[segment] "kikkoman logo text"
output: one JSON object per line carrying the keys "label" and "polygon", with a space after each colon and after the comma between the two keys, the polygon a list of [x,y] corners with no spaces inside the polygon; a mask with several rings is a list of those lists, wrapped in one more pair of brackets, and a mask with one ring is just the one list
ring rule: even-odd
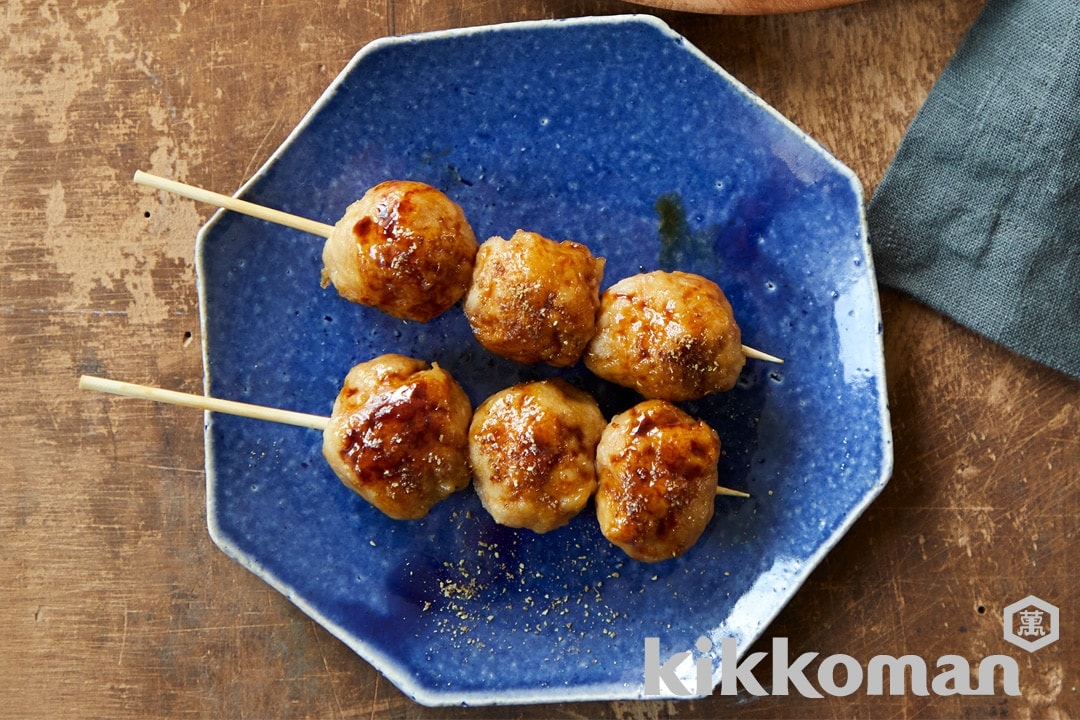
{"label": "kikkoman logo text", "polygon": [[[712,639],[701,636],[692,649],[674,653],[666,659],[662,658],[659,637],[645,638],[645,675],[644,692],[646,696],[707,696],[719,688],[720,695],[734,695],[744,691],[756,696],[787,695],[794,691],[807,698],[851,695],[864,687],[867,695],[973,695],[993,695],[999,690],[1010,696],[1021,695],[1018,664],[1014,658],[1000,654],[987,656],[973,664],[963,656],[951,654],[942,655],[931,665],[919,655],[876,655],[864,664],[846,653],[822,657],[814,673],[809,670],[820,653],[806,652],[791,660],[787,638],[773,638],[771,650],[771,687],[767,690],[754,674],[770,653],[758,651],[736,661],[737,644],[734,638],[721,638],[719,683],[715,680]],[[1032,596],[1004,608],[1005,639],[1029,651],[1033,651],[1058,640],[1058,608]]]}
{"label": "kikkoman logo text", "polygon": [[[773,638],[771,655],[772,687],[766,691],[753,672],[770,653],[758,651],[736,662],[736,640],[724,637],[721,642],[721,659],[719,691],[721,695],[735,695],[744,690],[755,696],[788,695],[793,689],[806,698],[852,695],[865,685],[867,695],[883,695],[887,686],[889,695],[913,694],[918,695],[994,695],[996,678],[1000,674],[1002,688],[1007,695],[1020,695],[1018,665],[1012,657],[995,654],[984,658],[977,664],[977,683],[971,687],[972,666],[965,657],[957,655],[945,655],[937,659],[932,677],[926,661],[917,655],[875,655],[865,666],[852,656],[844,654],[829,655],[821,660],[814,675],[817,685],[807,675],[808,668],[820,654],[815,652],[802,653],[793,662],[788,654],[788,638]],[[691,661],[692,651],[678,652],[661,662],[659,638],[651,637],[645,639],[645,695],[703,696],[714,692],[712,658],[705,654],[712,650],[713,644],[708,638],[700,637],[694,647],[703,655]],[[692,666],[693,673],[684,672],[688,661]]]}

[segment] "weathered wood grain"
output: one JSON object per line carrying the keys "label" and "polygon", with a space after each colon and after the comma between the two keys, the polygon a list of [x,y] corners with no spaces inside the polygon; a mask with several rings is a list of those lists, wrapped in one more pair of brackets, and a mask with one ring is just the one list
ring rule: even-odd
{"label": "weathered wood grain", "polygon": [[637,0],[637,4],[663,9],[702,13],[738,15],[758,15],[791,13],[812,11],[838,7],[862,0]]}
{"label": "weathered wood grain", "polygon": [[[1021,697],[851,697],[830,699],[721,697],[686,703],[599,703],[555,707],[428,709],[412,704],[364,662],[213,546],[206,532],[201,413],[76,393],[75,380],[84,371],[195,392],[202,386],[192,240],[210,209],[131,184],[137,167],[229,193],[266,160],[356,50],[383,35],[537,18],[643,11],[636,5],[598,0],[493,0],[466,4],[447,0],[173,1],[125,0],[8,0],[0,9],[0,326],[3,377],[0,420],[0,717],[620,718],[1005,717],[1063,718],[1080,715],[1076,658],[1080,656],[1075,575],[1080,489],[1080,384],[1009,353],[897,293],[883,293],[887,363],[896,445],[896,472],[890,485],[766,633],[791,639],[791,653],[918,654],[931,660],[949,652],[977,657],[1002,651],[1002,606],[1031,592],[1061,607],[1063,636],[1055,645],[1021,658]],[[980,0],[873,0],[823,12],[759,17],[700,16],[660,10],[657,14],[850,165],[872,193],[910,121],[981,6]]]}

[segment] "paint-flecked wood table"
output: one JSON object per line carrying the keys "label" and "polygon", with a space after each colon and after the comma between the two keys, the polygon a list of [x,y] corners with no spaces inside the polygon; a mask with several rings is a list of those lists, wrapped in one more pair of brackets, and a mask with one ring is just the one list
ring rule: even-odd
{"label": "paint-flecked wood table", "polygon": [[[772,638],[788,638],[791,662],[804,653],[847,654],[862,664],[876,655],[918,655],[931,667],[945,654],[976,660],[999,653],[1016,659],[1019,695],[870,695],[865,685],[847,697],[804,698],[790,682],[788,695],[719,695],[692,702],[627,702],[463,709],[419,707],[293,605],[215,548],[206,530],[202,422],[198,411],[139,402],[106,402],[74,389],[78,373],[89,372],[195,392],[201,388],[200,333],[192,241],[211,209],[180,198],[166,199],[130,182],[136,167],[230,193],[268,158],[357,49],[380,36],[529,19],[653,11],[853,168],[872,194],[905,130],[982,5],[978,0],[874,0],[810,13],[764,16],[693,15],[604,0],[491,0],[331,0],[285,1],[7,0],[0,11],[0,328],[3,377],[0,402],[0,718],[284,717],[543,718],[1080,717],[1080,633],[1076,573],[1080,484],[1080,383],[1012,354],[896,292],[882,291],[887,372],[896,454],[894,479],[750,650],[772,652]],[[1003,640],[1003,617],[1007,607],[1031,594],[1058,608],[1059,640],[1033,653]],[[768,660],[754,674],[775,690]]]}

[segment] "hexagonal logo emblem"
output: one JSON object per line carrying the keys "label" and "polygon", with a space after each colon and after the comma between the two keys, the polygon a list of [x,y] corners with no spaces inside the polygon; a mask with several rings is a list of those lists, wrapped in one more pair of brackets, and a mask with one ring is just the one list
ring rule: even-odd
{"label": "hexagonal logo emblem", "polygon": [[1028,651],[1033,652],[1055,642],[1059,637],[1059,611],[1057,607],[1033,595],[1029,595],[1021,600],[1004,607],[1004,639],[1011,643]]}

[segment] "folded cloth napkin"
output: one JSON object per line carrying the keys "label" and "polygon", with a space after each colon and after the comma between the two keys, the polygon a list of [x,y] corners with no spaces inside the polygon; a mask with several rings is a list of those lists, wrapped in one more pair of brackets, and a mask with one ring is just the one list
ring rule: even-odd
{"label": "folded cloth napkin", "polygon": [[1008,348],[1073,376],[1080,377],[1080,0],[989,0],[911,124],[866,212],[878,281],[910,295]]}

